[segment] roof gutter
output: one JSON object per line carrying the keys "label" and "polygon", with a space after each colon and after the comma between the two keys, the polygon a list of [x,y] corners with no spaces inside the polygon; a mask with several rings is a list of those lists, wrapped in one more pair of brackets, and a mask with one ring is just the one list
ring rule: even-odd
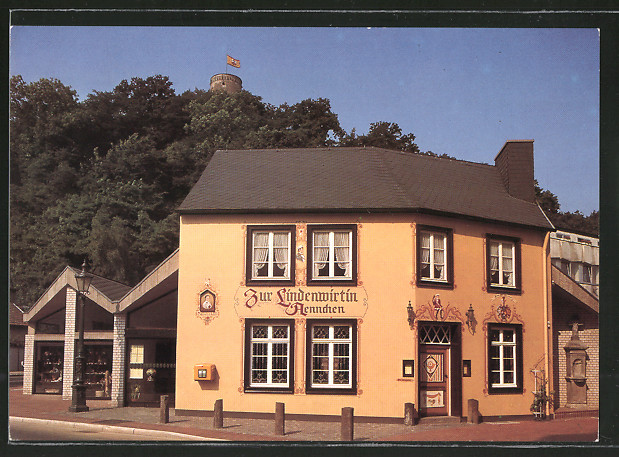
{"label": "roof gutter", "polygon": [[242,214],[246,215],[263,214],[297,214],[301,213],[318,214],[332,214],[336,213],[349,214],[424,214],[463,219],[467,220],[505,225],[538,230],[545,232],[555,231],[555,228],[545,215],[544,216],[550,226],[533,225],[514,222],[455,213],[445,211],[431,210],[423,208],[399,208],[298,208],[274,209],[270,208],[242,209],[178,209],[175,211],[181,215],[235,215]]}

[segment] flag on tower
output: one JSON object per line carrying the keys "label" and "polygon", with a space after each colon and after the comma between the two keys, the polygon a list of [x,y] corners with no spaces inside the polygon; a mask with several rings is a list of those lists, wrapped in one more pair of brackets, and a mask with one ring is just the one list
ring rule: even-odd
{"label": "flag on tower", "polygon": [[232,56],[227,55],[227,64],[236,68],[240,68],[240,61],[231,57]]}

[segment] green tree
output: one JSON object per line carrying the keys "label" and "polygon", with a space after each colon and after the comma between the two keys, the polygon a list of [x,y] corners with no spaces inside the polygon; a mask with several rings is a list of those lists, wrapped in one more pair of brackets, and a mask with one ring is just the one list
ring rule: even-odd
{"label": "green tree", "polygon": [[202,156],[202,160],[208,160],[217,149],[238,149],[242,148],[249,133],[267,125],[269,117],[267,106],[262,102],[260,97],[255,96],[246,91],[230,94],[223,91],[215,91],[201,94],[193,100],[189,102],[188,109],[190,120],[186,128],[188,132],[196,141],[196,152]]}
{"label": "green tree", "polygon": [[582,232],[595,236],[599,236],[599,211],[594,211],[587,217],[579,211],[571,212],[561,212],[559,200],[555,194],[548,190],[541,188],[535,179],[535,185],[536,201],[556,228],[569,231]]}
{"label": "green tree", "polygon": [[417,145],[414,143],[415,137],[412,133],[407,134],[403,134],[401,128],[397,123],[381,122],[371,123],[368,133],[360,136],[356,135],[355,129],[352,130],[350,134],[344,134],[340,139],[339,146],[371,146],[413,153],[421,153]]}
{"label": "green tree", "polygon": [[[110,92],[95,91],[83,101],[78,101],[75,91],[54,79],[44,79],[28,84],[19,75],[10,79],[11,168],[10,192],[11,242],[10,253],[11,301],[30,307],[66,265],[79,266],[85,257],[95,273],[133,285],[178,247],[178,216],[175,212],[217,149],[347,146],[372,146],[434,156],[433,152],[420,152],[412,133],[404,134],[397,123],[374,122],[365,136],[344,132],[327,98],[307,99],[294,104],[271,105],[247,91],[231,94],[194,89],[177,96],[167,76],[156,76],[123,80]],[[551,220],[588,230],[598,226],[599,214],[561,213],[557,196],[538,187],[538,198]]]}

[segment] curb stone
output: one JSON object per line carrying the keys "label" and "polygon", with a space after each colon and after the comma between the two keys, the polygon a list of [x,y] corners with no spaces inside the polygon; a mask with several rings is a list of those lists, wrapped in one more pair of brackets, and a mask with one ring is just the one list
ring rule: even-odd
{"label": "curb stone", "polygon": [[145,436],[167,436],[196,441],[225,441],[227,440],[216,438],[211,438],[174,432],[158,430],[146,429],[131,427],[126,427],[107,425],[78,422],[41,419],[14,416],[10,416],[9,420],[14,422],[35,423],[44,423],[50,425],[61,425],[68,426],[74,429],[85,429],[101,431],[119,432],[127,434],[131,434]]}

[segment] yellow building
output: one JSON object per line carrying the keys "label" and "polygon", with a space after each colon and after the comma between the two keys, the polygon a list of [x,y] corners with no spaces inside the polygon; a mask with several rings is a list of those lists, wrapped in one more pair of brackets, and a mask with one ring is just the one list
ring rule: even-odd
{"label": "yellow building", "polygon": [[413,403],[421,416],[466,416],[468,399],[476,399],[483,417],[528,415],[541,371],[549,375],[552,363],[549,351],[550,317],[548,232],[553,228],[534,200],[533,140],[508,141],[496,157],[494,166],[372,148],[293,149],[216,152],[203,174],[181,206],[176,361],[176,414],[210,414],[217,399],[224,399],[225,414],[259,416],[275,411],[275,402],[284,402],[287,416],[339,416],[343,407],[353,407],[357,418],[402,421],[405,403]]}

